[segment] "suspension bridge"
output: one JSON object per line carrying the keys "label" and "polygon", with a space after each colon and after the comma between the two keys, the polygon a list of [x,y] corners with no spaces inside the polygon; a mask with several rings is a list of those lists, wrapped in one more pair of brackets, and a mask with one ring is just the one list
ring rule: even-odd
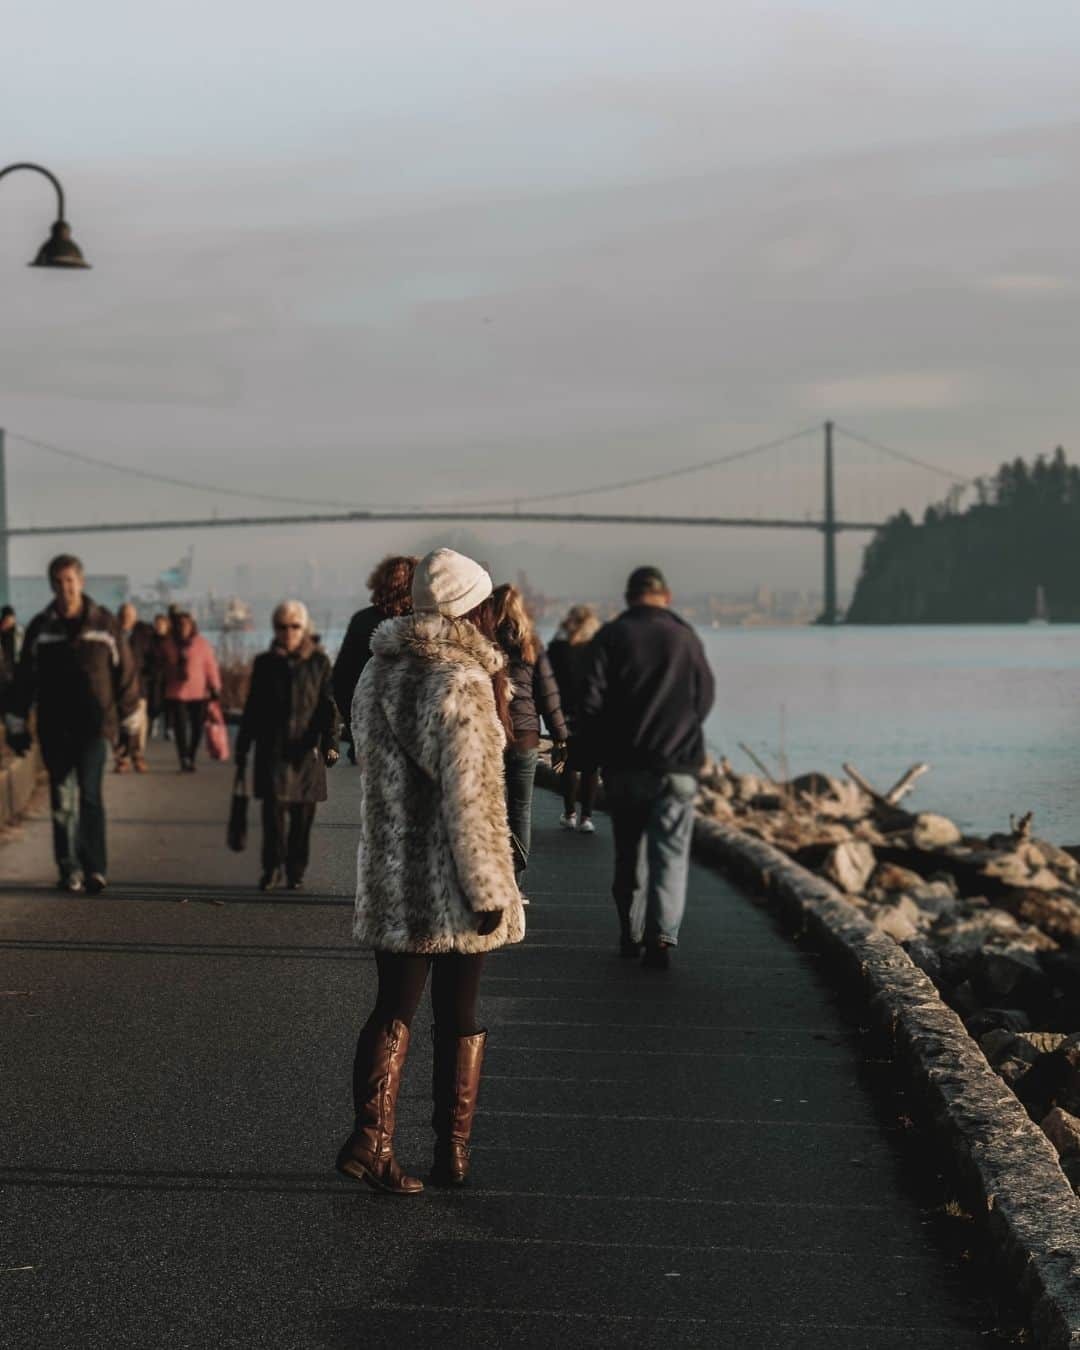
{"label": "suspension bridge", "polygon": [[812,427],[716,458],[617,482],[522,497],[426,508],[352,507],[345,509],[325,509],[329,504],[242,489],[230,489],[110,462],[24,437],[12,436],[30,446],[80,462],[170,486],[298,506],[319,505],[324,509],[282,512],[94,522],[84,521],[29,525],[11,524],[7,515],[6,433],[0,428],[0,601],[10,595],[9,541],[27,537],[339,524],[478,522],[607,526],[727,528],[815,531],[823,538],[823,607],[820,623],[832,625],[839,621],[836,545],[839,534],[846,532],[875,532],[885,524],[881,519],[842,518],[837,509],[834,439],[837,432],[890,457],[952,481],[954,491],[967,481],[950,471],[827,421],[822,425],[822,504],[820,517],[564,510],[545,509],[539,504],[645,486],[697,474],[758,455],[806,436]]}

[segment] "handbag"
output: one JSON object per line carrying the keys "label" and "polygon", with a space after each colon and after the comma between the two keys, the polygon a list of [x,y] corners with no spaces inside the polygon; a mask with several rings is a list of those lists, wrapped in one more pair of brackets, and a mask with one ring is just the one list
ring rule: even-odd
{"label": "handbag", "polygon": [[207,709],[205,728],[206,745],[210,758],[216,761],[226,761],[229,756],[229,740],[223,712],[218,702],[211,702]]}
{"label": "handbag", "polygon": [[243,770],[239,770],[235,779],[227,830],[227,845],[230,850],[241,853],[246,847],[248,828],[248,811],[249,797],[246,789]]}

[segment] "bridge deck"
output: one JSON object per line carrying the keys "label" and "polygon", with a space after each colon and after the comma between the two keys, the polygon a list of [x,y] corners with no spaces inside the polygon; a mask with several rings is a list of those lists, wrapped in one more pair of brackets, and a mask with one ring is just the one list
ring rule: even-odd
{"label": "bridge deck", "polygon": [[[477,1129],[474,1189],[407,1200],[379,1198],[336,1177],[330,1163],[348,1122],[348,1074],[353,1037],[373,992],[373,964],[348,944],[356,775],[340,766],[316,831],[317,857],[305,898],[254,893],[255,854],[228,855],[222,841],[230,772],[220,765],[180,778],[159,746],[150,777],[109,782],[114,889],[99,901],[54,894],[45,815],[0,852],[0,1070],[3,1076],[0,1260],[6,1342],[14,1347],[388,1347],[705,1346],[959,1350],[998,1344],[988,1299],[968,1264],[949,1254],[913,1178],[910,1139],[887,1109],[813,956],[776,933],[768,916],[710,872],[695,870],[684,945],[669,976],[651,975],[616,958],[607,890],[610,840],[560,834],[553,800],[540,794],[529,942],[491,960],[483,1000],[492,1040]],[[426,1165],[428,1038],[420,1022],[403,1095],[399,1155],[415,1168]]]}

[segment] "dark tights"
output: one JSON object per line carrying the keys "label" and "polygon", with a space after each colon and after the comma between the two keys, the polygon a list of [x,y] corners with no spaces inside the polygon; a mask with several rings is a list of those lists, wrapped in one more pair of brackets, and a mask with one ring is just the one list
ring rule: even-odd
{"label": "dark tights", "polygon": [[567,768],[563,775],[563,797],[565,814],[569,816],[573,810],[576,801],[580,800],[582,818],[591,817],[599,786],[599,774],[597,770],[580,772]]}
{"label": "dark tights", "polygon": [[432,1014],[436,1030],[449,1036],[460,1037],[473,1035],[481,1030],[476,1020],[479,986],[484,958],[483,954],[464,955],[452,953],[432,956],[403,953],[375,952],[379,981],[377,999],[364,1030],[372,1030],[396,1019],[410,1026],[420,1003],[430,970]]}

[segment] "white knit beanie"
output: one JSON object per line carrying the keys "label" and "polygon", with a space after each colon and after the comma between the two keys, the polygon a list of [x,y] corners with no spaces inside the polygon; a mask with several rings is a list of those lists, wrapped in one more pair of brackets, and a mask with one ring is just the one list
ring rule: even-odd
{"label": "white knit beanie", "polygon": [[445,547],[434,550],[421,559],[415,570],[412,586],[413,610],[418,613],[437,612],[447,617],[456,618],[466,614],[492,594],[493,586],[490,576],[478,563],[451,549]]}

